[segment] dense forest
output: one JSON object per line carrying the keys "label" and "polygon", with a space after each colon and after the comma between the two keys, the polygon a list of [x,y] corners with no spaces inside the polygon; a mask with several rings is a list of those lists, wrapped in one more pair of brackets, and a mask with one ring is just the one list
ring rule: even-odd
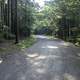
{"label": "dense forest", "polygon": [[15,39],[15,42],[18,43],[19,38],[25,37],[29,37],[31,33],[31,27],[34,20],[33,21],[33,17],[32,14],[33,16],[32,11],[33,3],[29,0],[0,0],[0,39],[3,39],[1,40],[5,39],[12,40],[10,39]]}
{"label": "dense forest", "polygon": [[49,1],[45,1],[45,5],[43,9],[41,10],[38,9],[38,11],[36,11],[36,18],[34,26],[35,26],[35,33],[39,33],[39,30],[42,34],[42,31],[47,32],[43,34],[45,34],[54,36],[55,34],[55,36],[64,40],[72,42],[78,44],[80,44],[80,1],[78,0],[51,0]]}
{"label": "dense forest", "polygon": [[40,7],[38,3],[35,2],[35,0],[0,0],[0,41],[4,39],[15,39],[16,44],[17,43],[19,39],[24,37],[28,37],[32,34],[43,34],[48,35],[55,36],[64,40],[74,42],[72,43],[80,44],[80,1],[78,0],[53,0],[45,1],[45,4],[43,8]]}

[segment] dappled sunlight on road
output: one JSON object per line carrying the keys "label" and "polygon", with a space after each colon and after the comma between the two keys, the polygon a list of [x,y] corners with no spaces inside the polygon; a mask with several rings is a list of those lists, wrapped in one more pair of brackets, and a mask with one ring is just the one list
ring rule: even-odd
{"label": "dappled sunlight on road", "polygon": [[68,43],[63,43],[63,46],[70,46],[70,44]]}
{"label": "dappled sunlight on road", "polygon": [[1,60],[0,58],[0,65],[3,61],[2,58]]}
{"label": "dappled sunlight on road", "polygon": [[40,74],[42,74],[46,73],[46,69],[43,69],[40,68],[36,69],[36,72]]}
{"label": "dappled sunlight on road", "polygon": [[38,56],[38,54],[36,53],[34,54],[28,54],[27,56],[31,58],[34,58]]}
{"label": "dappled sunlight on road", "polygon": [[49,37],[41,35],[37,35],[34,37],[38,38],[43,39],[49,39]]}
{"label": "dappled sunlight on road", "polygon": [[[63,58],[62,60],[62,55],[48,54],[44,54],[44,51],[43,54],[37,53],[38,52],[31,54],[28,53],[27,56],[29,58],[27,58],[31,65],[32,69],[32,70],[34,73],[35,77],[36,76],[35,80],[39,75],[40,77],[41,78],[45,80],[44,77],[44,76],[48,77],[46,76],[52,76],[50,80],[75,80],[79,80],[76,78],[78,77],[73,74],[68,73],[63,70],[65,69],[66,71],[65,67],[66,63],[70,66],[71,66],[74,64],[72,63],[76,61],[74,60],[72,60],[71,59],[74,59],[72,58],[77,59],[77,57],[71,56],[65,57],[67,56],[63,57]],[[50,49],[55,49],[53,47],[55,46],[51,47],[53,46],[49,46],[52,48]],[[70,61],[68,60],[71,60],[72,61],[68,62],[66,61]],[[49,80],[49,79],[46,78],[46,80]],[[67,66],[66,67],[67,69]]]}
{"label": "dappled sunlight on road", "polygon": [[66,73],[62,76],[64,76],[64,80],[77,80],[76,77],[68,73]]}
{"label": "dappled sunlight on road", "polygon": [[[31,60],[29,61],[34,62],[38,60],[43,60],[47,58],[47,56],[41,55],[37,54],[39,53],[36,53],[32,54],[27,54],[27,58],[25,59]],[[38,62],[37,64],[39,64]]]}
{"label": "dappled sunlight on road", "polygon": [[46,45],[48,46],[42,46],[42,48],[46,48],[53,49],[58,49],[58,47],[56,46]]}
{"label": "dappled sunlight on road", "polygon": [[42,60],[47,58],[47,56],[41,55],[37,57],[36,60]]}
{"label": "dappled sunlight on road", "polygon": [[64,42],[60,43],[60,44],[65,47],[72,46],[73,46],[73,44],[68,42]]}
{"label": "dappled sunlight on road", "polygon": [[47,58],[47,56],[41,55],[37,54],[39,53],[36,53],[32,54],[27,54],[27,58],[26,59],[30,60],[28,61],[34,64],[35,65],[39,65],[41,63],[39,62],[35,62],[38,61],[43,60]]}
{"label": "dappled sunlight on road", "polygon": [[[34,53],[34,54],[27,54],[27,58],[26,58],[30,64],[32,65],[32,68],[34,72],[36,72],[37,74],[46,74],[50,70],[48,69],[50,65],[52,65],[52,64],[50,64],[50,61],[52,63],[54,62],[55,66],[53,68],[55,68],[55,69],[58,67],[59,67],[59,69],[62,68],[61,66],[62,61],[58,61],[58,62],[60,65],[59,66],[56,65],[56,63],[54,61],[56,61],[56,58],[60,58],[61,56],[56,56],[56,55],[39,55],[39,53]],[[34,55],[34,56],[33,55]],[[53,61],[53,62],[52,61]],[[49,65],[50,64],[50,65]],[[54,69],[53,70],[54,70]]]}
{"label": "dappled sunlight on road", "polygon": [[[61,56],[57,56],[57,55],[39,55],[39,53],[35,53],[31,55],[30,53],[30,56],[28,56],[29,60],[32,65],[32,69],[34,71],[34,75],[36,76],[36,75],[39,75],[37,77],[40,76],[40,77],[44,77],[45,75],[48,76],[46,75],[49,72],[50,74],[49,75],[52,75],[53,74],[52,71],[54,72],[54,75],[52,76],[52,79],[49,80],[77,80],[76,76],[73,76],[72,74],[64,72],[62,74],[60,71],[62,71],[64,69],[64,65],[63,65],[64,63],[63,63],[64,61],[63,61],[60,59],[61,58]],[[61,73],[60,75],[57,72]],[[35,55],[33,59],[33,55]],[[50,68],[50,67],[52,67]],[[52,70],[50,71],[50,70]],[[52,69],[51,69],[52,68]]]}
{"label": "dappled sunlight on road", "polygon": [[[41,55],[38,53],[34,53],[32,54],[27,54],[27,58],[25,59],[27,59],[32,63],[35,65],[39,65],[39,62],[36,63],[36,61],[42,61],[52,59],[54,60],[59,59],[57,60],[62,60],[62,56],[63,55],[54,55],[56,54],[45,55],[41,54]],[[67,60],[71,58],[73,61],[75,59],[80,60],[80,57],[76,56],[69,55],[70,56],[65,57],[67,56],[64,56],[63,59],[66,59]]]}
{"label": "dappled sunlight on road", "polygon": [[27,54],[27,57],[34,60],[43,60],[49,58],[55,59],[56,58],[60,58],[62,56],[54,55],[39,55],[39,53],[35,53],[33,54]]}

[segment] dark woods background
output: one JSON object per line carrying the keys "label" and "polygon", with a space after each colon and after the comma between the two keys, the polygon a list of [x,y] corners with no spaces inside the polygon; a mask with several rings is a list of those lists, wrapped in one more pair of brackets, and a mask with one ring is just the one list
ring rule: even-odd
{"label": "dark woods background", "polygon": [[31,26],[33,22],[32,11],[32,9],[33,3],[29,1],[31,0],[1,0],[0,3],[0,15],[1,13],[0,22],[0,36],[1,38],[10,39],[15,39],[15,37],[17,41],[19,39],[17,38],[25,37],[29,37],[31,33]]}

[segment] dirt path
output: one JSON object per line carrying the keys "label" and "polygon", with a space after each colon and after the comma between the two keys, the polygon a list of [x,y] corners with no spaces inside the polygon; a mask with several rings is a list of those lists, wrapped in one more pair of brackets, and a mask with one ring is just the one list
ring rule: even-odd
{"label": "dirt path", "polygon": [[66,43],[63,41],[57,39],[51,40],[50,41],[47,37],[43,36],[35,36],[38,38],[38,42],[33,45],[33,46],[28,49],[24,49],[26,50],[22,53],[22,52],[11,54],[13,55],[8,55],[4,61],[0,64],[0,80],[80,80],[80,56],[79,58],[80,52],[80,48],[77,48],[71,44],[67,43]]}

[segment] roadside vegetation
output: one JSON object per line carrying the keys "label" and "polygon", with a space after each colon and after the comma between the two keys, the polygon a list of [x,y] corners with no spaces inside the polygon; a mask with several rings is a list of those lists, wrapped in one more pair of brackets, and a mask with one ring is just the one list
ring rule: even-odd
{"label": "roadside vegetation", "polygon": [[7,43],[9,42],[5,43],[3,44],[5,45],[1,44],[4,46],[0,47],[0,57],[3,57],[7,55],[11,55],[10,54],[22,51],[24,51],[24,49],[26,49],[33,45],[36,41],[36,39],[32,36],[29,37],[20,41],[18,44],[14,44],[14,42],[12,43],[13,42]]}
{"label": "roadside vegetation", "polygon": [[36,38],[35,38],[32,36],[23,40],[19,43],[16,45],[18,49],[19,48],[21,50],[26,49],[24,48],[28,48],[36,42]]}

